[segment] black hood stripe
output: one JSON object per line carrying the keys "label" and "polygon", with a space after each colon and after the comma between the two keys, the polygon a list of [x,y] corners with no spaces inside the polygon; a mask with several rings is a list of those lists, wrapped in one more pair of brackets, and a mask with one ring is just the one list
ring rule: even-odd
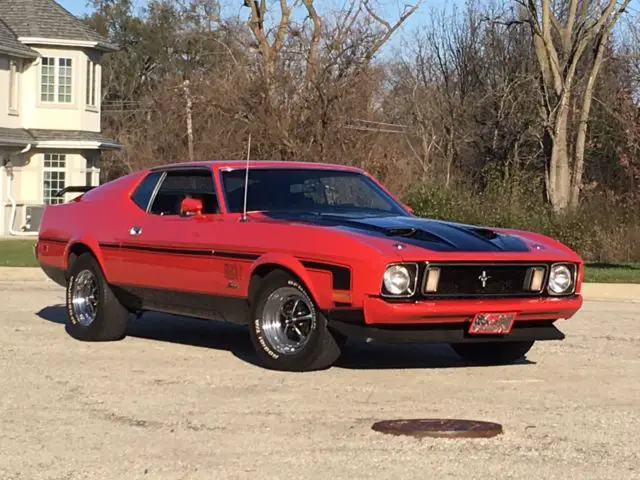
{"label": "black hood stripe", "polygon": [[385,238],[427,249],[442,252],[529,252],[528,246],[521,238],[496,232],[488,228],[410,216],[386,216],[355,218],[347,218],[335,216],[286,213],[268,213],[271,218],[305,223],[320,226],[325,226],[355,233],[364,234],[380,238]]}

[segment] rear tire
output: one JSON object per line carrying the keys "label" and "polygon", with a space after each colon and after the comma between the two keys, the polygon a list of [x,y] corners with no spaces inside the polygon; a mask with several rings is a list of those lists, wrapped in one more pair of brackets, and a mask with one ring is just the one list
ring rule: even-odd
{"label": "rear tire", "polygon": [[112,341],[124,338],[128,319],[129,312],[118,300],[106,281],[100,266],[91,253],[84,253],[77,258],[70,267],[66,290],[66,307],[68,317],[65,330],[75,339],[85,341]]}
{"label": "rear tire", "polygon": [[451,346],[456,353],[465,360],[478,364],[489,365],[499,365],[512,363],[524,357],[534,344],[534,341],[526,342],[511,342],[505,343],[499,342],[467,343],[451,344]]}
{"label": "rear tire", "polygon": [[283,271],[277,270],[267,275],[263,280],[251,308],[250,336],[257,354],[263,364],[269,369],[298,372],[325,369],[331,366],[341,354],[340,347],[327,327],[327,319],[317,308],[306,288],[291,275]]}

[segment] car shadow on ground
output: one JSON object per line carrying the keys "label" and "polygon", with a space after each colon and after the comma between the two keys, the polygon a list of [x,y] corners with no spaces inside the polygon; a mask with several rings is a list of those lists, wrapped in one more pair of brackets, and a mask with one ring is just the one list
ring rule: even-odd
{"label": "car shadow on ground", "polygon": [[[243,361],[262,368],[250,340],[247,327],[216,321],[202,320],[154,312],[144,314],[140,319],[133,316],[127,328],[126,336],[204,348],[228,351]],[[459,358],[447,344],[426,344],[382,345],[370,344],[350,340],[344,348],[341,356],[335,364],[334,368],[354,369],[363,370],[367,369],[456,368],[473,366]],[[64,326],[67,317],[65,305],[53,305],[44,308],[37,312],[38,317]],[[536,363],[527,359],[523,359],[510,365],[527,365]]]}

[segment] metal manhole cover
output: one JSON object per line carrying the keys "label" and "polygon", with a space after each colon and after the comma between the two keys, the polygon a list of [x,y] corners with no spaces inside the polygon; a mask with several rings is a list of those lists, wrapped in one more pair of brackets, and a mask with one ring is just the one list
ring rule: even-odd
{"label": "metal manhole cover", "polygon": [[387,420],[378,422],[373,425],[372,429],[379,432],[396,435],[403,435],[416,437],[465,438],[492,437],[501,434],[503,430],[501,425],[496,423],[490,422],[471,420],[457,419],[401,419],[397,420]]}

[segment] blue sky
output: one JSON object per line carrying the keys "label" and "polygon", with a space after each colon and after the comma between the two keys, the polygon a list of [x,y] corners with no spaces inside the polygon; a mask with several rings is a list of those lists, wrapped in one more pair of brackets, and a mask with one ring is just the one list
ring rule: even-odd
{"label": "blue sky", "polygon": [[[453,0],[453,2],[445,0],[423,0],[421,7],[416,13],[405,25],[404,30],[412,30],[420,24],[428,14],[429,10],[434,7],[439,8],[447,4],[456,3],[462,4],[462,0]],[[90,8],[86,6],[88,0],[55,0],[72,13],[79,16],[90,12]],[[378,4],[382,5],[387,12],[389,18],[397,18],[399,11],[398,6],[402,7],[406,3],[410,3],[409,1],[399,0],[379,0]],[[137,5],[144,5],[144,0],[137,0]],[[236,0],[235,3],[241,4],[240,0]],[[237,11],[242,11],[239,7]],[[232,0],[227,3],[233,3]]]}
{"label": "blue sky", "polygon": [[[396,32],[388,46],[392,49],[398,48],[402,48],[403,39],[410,38],[419,26],[426,22],[430,12],[433,8],[440,9],[446,5],[450,6],[454,4],[463,5],[464,0],[422,0],[421,6],[417,12],[409,18],[400,30]],[[373,2],[382,8],[386,18],[393,20],[398,18],[404,5],[412,2],[415,0],[377,0]],[[88,0],[56,0],[61,5],[75,15],[80,16],[90,12],[91,9],[86,6]],[[222,4],[238,4],[238,8],[227,9],[232,14],[240,14],[245,17],[247,13],[241,6],[241,0],[227,0]],[[316,3],[325,7],[329,5],[343,5],[346,0],[321,0]],[[139,7],[145,4],[146,0],[134,0]]]}
{"label": "blue sky", "polygon": [[[89,12],[90,9],[86,7],[87,0],[55,0],[75,15],[82,15],[85,13]],[[421,9],[425,13],[429,5],[442,6],[448,2],[445,0],[424,0]],[[388,0],[384,0],[380,3],[388,5],[389,10],[394,6],[394,2]],[[137,3],[144,4],[144,0],[138,0]],[[408,3],[410,2],[396,2],[399,4]],[[235,2],[240,4],[239,0]]]}
{"label": "blue sky", "polygon": [[[410,38],[414,32],[427,22],[431,11],[434,9],[441,9],[446,6],[450,7],[455,4],[460,8],[464,8],[465,0],[422,0],[422,4],[420,8],[405,24],[402,29],[395,34],[390,43],[392,49],[402,45],[403,39]],[[398,17],[400,9],[404,4],[411,3],[416,0],[377,0],[375,3],[383,8],[385,15],[388,19],[394,19]],[[55,0],[75,15],[81,16],[91,11],[87,6],[87,0]],[[237,4],[238,8],[229,9],[232,14],[239,13],[246,16],[240,0],[227,0],[220,3],[233,5]],[[628,10],[634,16],[640,13],[640,0],[632,0]],[[345,3],[345,0],[319,0],[316,4],[326,6],[327,4],[336,5],[341,5]],[[140,6],[145,4],[146,0],[133,0]]]}

